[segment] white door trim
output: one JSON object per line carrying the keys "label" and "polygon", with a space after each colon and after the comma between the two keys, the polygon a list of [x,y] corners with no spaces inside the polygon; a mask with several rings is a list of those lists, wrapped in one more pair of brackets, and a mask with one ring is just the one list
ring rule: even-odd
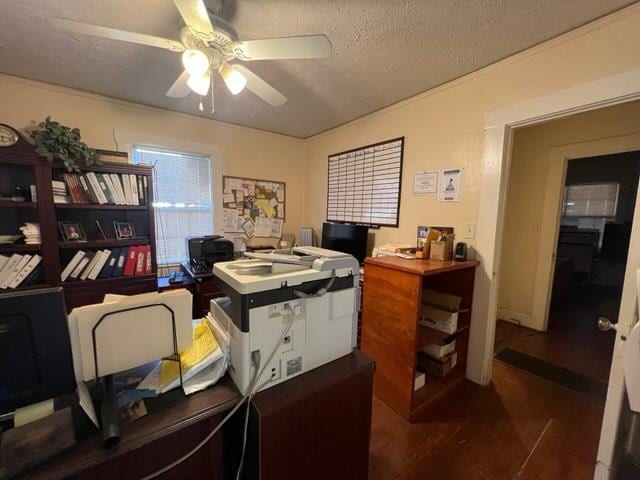
{"label": "white door trim", "polygon": [[[500,260],[507,182],[511,159],[511,145],[514,128],[543,122],[577,113],[622,103],[640,98],[640,69],[636,69],[558,92],[485,114],[485,138],[476,245],[477,257],[481,263],[476,272],[467,371],[468,378],[480,384],[489,384],[491,376],[497,312]],[[607,409],[603,426],[603,434],[615,439],[617,422],[620,409],[620,405]],[[612,457],[599,455],[599,460],[608,466]],[[612,400],[621,396],[612,395]]]}

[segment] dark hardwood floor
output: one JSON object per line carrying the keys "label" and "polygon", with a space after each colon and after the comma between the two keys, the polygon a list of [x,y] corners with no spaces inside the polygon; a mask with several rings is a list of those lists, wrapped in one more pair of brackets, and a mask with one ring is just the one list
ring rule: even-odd
{"label": "dark hardwood floor", "polygon": [[494,362],[493,381],[489,387],[481,387],[466,381],[460,389],[434,407],[421,423],[410,424],[394,413],[386,404],[374,397],[371,446],[370,451],[370,480],[397,479],[462,479],[466,480],[481,479],[592,479],[603,412],[603,406],[579,394],[498,362]]}
{"label": "dark hardwood floor", "polygon": [[615,331],[602,332],[595,327],[598,316],[606,316],[613,322],[617,321],[620,299],[620,290],[598,287],[589,288],[574,288],[563,302],[551,307],[547,332],[540,332],[505,321],[499,320],[496,327],[495,349],[496,353],[506,346],[591,378],[607,383],[610,369],[615,338]]}

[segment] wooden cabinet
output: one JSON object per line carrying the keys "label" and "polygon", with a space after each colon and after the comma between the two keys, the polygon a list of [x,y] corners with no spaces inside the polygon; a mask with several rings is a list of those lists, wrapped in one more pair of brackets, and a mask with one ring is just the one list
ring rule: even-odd
{"label": "wooden cabinet", "polygon": [[[475,269],[478,262],[472,261],[461,262],[422,260],[405,260],[394,256],[365,259],[363,305],[362,350],[376,361],[376,372],[374,378],[374,393],[406,419],[412,421],[416,419],[435,401],[448,392],[465,378],[466,361]],[[414,392],[414,380],[417,367],[417,352],[430,343],[434,343],[448,334],[420,325],[423,289],[452,294],[462,298],[456,335],[457,366],[445,378],[438,378],[427,374],[425,386]]]}

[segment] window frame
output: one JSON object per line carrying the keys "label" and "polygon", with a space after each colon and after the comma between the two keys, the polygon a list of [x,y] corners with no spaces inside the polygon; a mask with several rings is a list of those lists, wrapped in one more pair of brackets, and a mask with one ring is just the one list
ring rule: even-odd
{"label": "window frame", "polygon": [[[192,142],[170,137],[120,130],[114,130],[114,139],[116,143],[116,150],[128,152],[128,162],[132,163],[134,146],[138,145],[195,155],[206,156],[210,159],[211,183],[211,194],[213,214],[213,233],[223,235],[223,217],[222,188],[215,188],[222,185],[222,173],[223,165],[222,148],[216,145],[202,142]],[[156,238],[156,245],[160,240]],[[166,266],[159,266],[159,268],[166,268]]]}

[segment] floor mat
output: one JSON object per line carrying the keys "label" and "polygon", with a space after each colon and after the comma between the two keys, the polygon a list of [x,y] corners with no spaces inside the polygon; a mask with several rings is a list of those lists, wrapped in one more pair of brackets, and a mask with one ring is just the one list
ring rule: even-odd
{"label": "floor mat", "polygon": [[537,358],[507,347],[506,347],[495,356],[496,359],[506,364],[540,377],[559,385],[577,392],[604,404],[606,399],[607,389],[607,384],[598,380],[579,374]]}

